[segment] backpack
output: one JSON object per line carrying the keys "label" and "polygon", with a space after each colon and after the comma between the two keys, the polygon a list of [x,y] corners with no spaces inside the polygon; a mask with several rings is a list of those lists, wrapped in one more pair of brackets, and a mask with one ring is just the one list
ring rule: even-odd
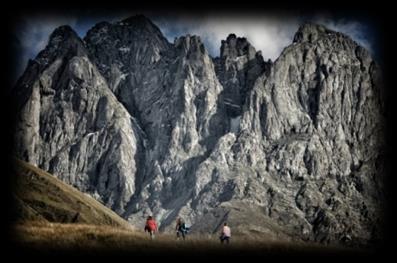
{"label": "backpack", "polygon": [[185,223],[182,223],[181,228],[182,231],[186,233],[188,233],[190,229],[190,227],[187,227]]}

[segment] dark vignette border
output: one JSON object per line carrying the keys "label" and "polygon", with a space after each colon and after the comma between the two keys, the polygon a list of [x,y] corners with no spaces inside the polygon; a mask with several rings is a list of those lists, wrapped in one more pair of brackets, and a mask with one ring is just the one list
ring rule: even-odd
{"label": "dark vignette border", "polygon": [[395,235],[395,218],[393,209],[394,197],[394,181],[391,163],[395,158],[392,139],[394,134],[393,113],[394,90],[392,86],[392,81],[394,61],[392,48],[393,40],[393,9],[392,4],[378,3],[366,3],[366,1],[330,1],[280,2],[250,1],[236,2],[228,1],[213,3],[206,1],[175,1],[171,3],[165,2],[132,2],[112,0],[111,3],[95,1],[84,2],[72,0],[63,2],[43,1],[26,3],[19,1],[7,7],[1,16],[4,33],[1,43],[6,60],[2,64],[3,84],[0,90],[2,101],[1,105],[2,157],[2,183],[1,200],[3,205],[2,214],[3,224],[1,235],[5,240],[4,251],[8,252],[12,257],[22,257],[32,259],[38,257],[42,259],[57,259],[64,260],[68,258],[91,259],[103,258],[105,260],[124,256],[131,261],[138,256],[146,257],[151,255],[112,252],[102,253],[94,253],[87,251],[60,251],[48,253],[41,253],[16,246],[12,241],[13,235],[11,224],[15,217],[14,205],[12,195],[14,186],[13,169],[13,140],[16,106],[15,99],[12,95],[13,80],[12,76],[17,60],[18,55],[15,46],[15,25],[21,17],[43,13],[60,13],[103,14],[125,10],[146,10],[161,13],[177,12],[197,16],[210,12],[216,12],[230,14],[248,14],[266,12],[289,12],[303,16],[318,13],[326,13],[341,17],[356,17],[362,19],[368,19],[377,26],[379,38],[378,42],[380,59],[379,63],[384,75],[384,82],[386,129],[385,137],[387,147],[385,151],[385,179],[387,203],[385,205],[385,235],[383,241],[376,246],[374,252],[362,254],[346,253],[341,254],[335,253],[324,254],[315,252],[264,253],[260,251],[250,251],[248,255],[237,251],[229,253],[213,255],[203,254],[194,254],[172,255],[172,253],[159,253],[153,252],[153,256],[169,256],[176,259],[186,257],[192,260],[202,257],[211,259],[217,257],[260,257],[265,259],[276,258],[293,258],[321,260],[362,260],[366,258],[373,259],[394,255],[392,246]]}

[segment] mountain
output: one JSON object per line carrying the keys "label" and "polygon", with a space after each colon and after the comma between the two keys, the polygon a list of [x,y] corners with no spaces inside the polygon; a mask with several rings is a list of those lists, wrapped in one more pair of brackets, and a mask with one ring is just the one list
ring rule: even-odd
{"label": "mountain", "polygon": [[[50,37],[49,45],[38,56],[35,60],[30,62],[29,70],[23,75],[21,85],[17,96],[30,96],[27,101],[22,101],[21,108],[21,124],[29,127],[28,129],[22,128],[16,146],[24,160],[56,175],[62,174],[61,179],[83,191],[90,192],[100,196],[108,206],[118,211],[120,206],[125,203],[134,191],[135,186],[134,177],[136,170],[134,157],[140,142],[138,138],[139,127],[134,120],[109,88],[107,83],[94,64],[89,60],[85,45],[70,27],[66,26],[57,29]],[[37,71],[38,75],[32,72]]]}
{"label": "mountain", "polygon": [[348,36],[315,24],[304,23],[296,33],[293,41],[274,62],[264,60],[261,54],[244,38],[231,34],[221,44],[221,55],[217,59],[210,56],[199,36],[187,35],[175,39],[174,43],[169,43],[158,28],[146,17],[139,15],[114,23],[103,22],[95,25],[82,40],[69,26],[60,27],[53,32],[46,47],[29,65],[17,83],[14,92],[19,101],[15,148],[18,157],[52,174],[101,201],[133,224],[141,226],[147,215],[154,214],[162,230],[172,229],[176,216],[182,216],[196,232],[211,232],[226,219],[243,233],[330,243],[366,244],[381,238],[383,186],[384,112],[381,72],[371,55]]}
{"label": "mountain", "polygon": [[100,225],[117,227],[123,229],[132,229],[130,224],[104,205],[101,204],[88,195],[81,192],[42,170],[27,163],[18,160],[14,176],[16,176],[16,185],[15,198],[17,201],[17,213],[19,222],[33,222],[74,223]]}

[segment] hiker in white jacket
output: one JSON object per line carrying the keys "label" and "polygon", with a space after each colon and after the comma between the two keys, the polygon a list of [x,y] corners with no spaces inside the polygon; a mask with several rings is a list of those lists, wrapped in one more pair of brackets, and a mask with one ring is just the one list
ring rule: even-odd
{"label": "hiker in white jacket", "polygon": [[222,244],[223,244],[225,240],[228,245],[229,243],[229,241],[231,237],[231,232],[230,228],[227,224],[226,222],[225,222],[220,235],[220,240]]}

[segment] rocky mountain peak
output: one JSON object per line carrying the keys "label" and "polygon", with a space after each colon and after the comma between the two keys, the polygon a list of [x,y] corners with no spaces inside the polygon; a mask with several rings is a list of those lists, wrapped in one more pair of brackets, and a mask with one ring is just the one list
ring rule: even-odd
{"label": "rocky mountain peak", "polygon": [[76,32],[68,25],[64,25],[55,29],[52,33],[49,38],[49,43],[52,44],[57,44],[70,38],[79,38]]}
{"label": "rocky mountain peak", "polygon": [[225,58],[228,57],[232,59],[234,59],[241,56],[247,56],[249,60],[254,59],[256,54],[256,51],[254,47],[250,44],[246,38],[242,37],[238,37],[234,34],[230,34],[227,38],[226,40],[222,40],[221,45],[221,58]]}
{"label": "rocky mountain peak", "polygon": [[124,19],[120,22],[119,23],[119,24],[122,23],[126,25],[134,25],[144,27],[158,27],[154,24],[153,24],[151,20],[145,16],[141,14],[137,14],[139,15],[134,15]]}
{"label": "rocky mountain peak", "polygon": [[[136,15],[115,23],[102,22],[97,24],[91,29],[87,33],[84,39],[91,59],[96,65],[103,76],[109,81],[112,90],[114,91],[118,88],[122,88],[125,77],[129,75],[128,71],[150,66],[158,62],[164,55],[168,53],[172,46],[163,35],[157,26],[152,23],[149,19],[141,15]],[[139,79],[141,74],[135,74],[135,79]],[[146,72],[146,70],[142,70],[139,72]]]}
{"label": "rocky mountain peak", "polygon": [[187,34],[189,35],[178,37],[180,38],[176,38],[174,44],[177,49],[181,50],[186,54],[189,52],[194,52],[192,53],[198,52],[202,54],[207,54],[207,52],[202,42],[200,37],[195,35],[191,35]]}
{"label": "rocky mountain peak", "polygon": [[295,34],[293,40],[294,44],[296,41],[297,43],[306,42],[312,43],[321,37],[328,36],[326,35],[337,33],[333,31],[328,29],[322,25],[307,22],[301,25],[298,30]]}
{"label": "rocky mountain peak", "polygon": [[52,33],[49,38],[48,44],[44,50],[40,52],[36,58],[36,62],[44,66],[52,62],[55,58],[59,57],[63,57],[67,56],[69,58],[76,56],[81,56],[86,54],[85,46],[83,42],[74,30],[68,25],[64,25],[57,28]]}
{"label": "rocky mountain peak", "polygon": [[160,44],[164,45],[168,44],[168,42],[161,32],[159,28],[154,24],[146,17],[142,15],[135,15],[137,16],[132,16],[120,21],[113,23],[106,22],[106,21],[98,23],[91,29],[87,33],[85,39],[86,43],[95,44],[108,40],[112,40],[112,41],[116,38],[124,44],[131,44],[135,42],[144,39],[149,42],[158,41],[163,42]]}
{"label": "rocky mountain peak", "polygon": [[238,37],[234,34],[230,34],[226,40],[222,40],[221,47],[220,58],[215,59],[216,72],[219,80],[225,89],[223,95],[223,99],[228,115],[232,118],[238,118],[242,112],[242,108],[245,100],[247,92],[251,89],[255,81],[260,75],[266,71],[269,63],[264,62],[263,58],[260,51],[257,52],[245,37]]}
{"label": "rocky mountain peak", "polygon": [[140,34],[149,39],[151,38],[155,38],[157,37],[162,39],[163,41],[166,40],[163,35],[159,28],[148,18],[146,16],[139,14],[140,15],[135,15],[115,23],[114,26],[124,31],[126,30],[134,32]]}

